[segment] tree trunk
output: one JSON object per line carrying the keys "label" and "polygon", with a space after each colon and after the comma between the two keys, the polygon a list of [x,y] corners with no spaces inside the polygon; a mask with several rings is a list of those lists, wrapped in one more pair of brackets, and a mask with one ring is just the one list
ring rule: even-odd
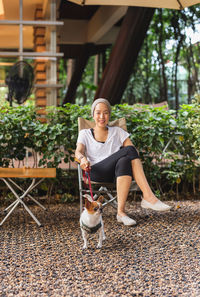
{"label": "tree trunk", "polygon": [[178,68],[178,62],[180,50],[182,43],[183,37],[181,34],[179,41],[178,39],[178,43],[175,56],[175,72],[174,79],[175,93],[176,113],[178,112],[179,106],[179,95],[178,82],[177,78]]}
{"label": "tree trunk", "polygon": [[149,84],[149,60],[148,56],[149,52],[148,42],[146,42],[145,47],[145,59],[146,59],[145,63],[145,67],[146,71],[145,70],[146,75],[145,80],[145,100],[147,104],[151,103],[151,98]]}
{"label": "tree trunk", "polygon": [[198,92],[199,92],[200,89],[198,75],[198,67],[197,69],[196,64],[197,64],[194,58],[194,55],[191,43],[190,44],[190,54],[193,65],[194,72],[193,79],[194,77],[193,82],[193,93]]}
{"label": "tree trunk", "polygon": [[[186,49],[186,53],[187,67],[188,73],[187,88],[188,100],[188,104],[192,103],[191,102],[192,87],[191,72],[191,64],[190,55],[188,49]],[[191,42],[190,43],[191,45]]]}
{"label": "tree trunk", "polygon": [[165,71],[165,62],[163,54],[163,49],[162,51],[163,45],[163,24],[162,11],[160,8],[159,13],[159,18],[161,26],[159,32],[159,53],[161,69],[163,85],[160,85],[160,86],[162,89],[162,100],[167,101],[168,101],[168,92],[167,81]]}

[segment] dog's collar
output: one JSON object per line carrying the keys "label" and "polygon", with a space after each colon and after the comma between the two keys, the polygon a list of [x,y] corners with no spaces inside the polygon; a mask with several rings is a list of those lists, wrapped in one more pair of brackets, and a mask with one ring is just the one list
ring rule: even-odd
{"label": "dog's collar", "polygon": [[95,226],[94,227],[90,227],[85,224],[81,221],[81,228],[87,232],[92,234],[95,233],[102,227],[102,223],[101,222]]}

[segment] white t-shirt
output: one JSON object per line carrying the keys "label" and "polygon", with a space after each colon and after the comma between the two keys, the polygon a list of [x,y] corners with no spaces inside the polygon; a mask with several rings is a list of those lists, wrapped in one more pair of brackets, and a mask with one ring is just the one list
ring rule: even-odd
{"label": "white t-shirt", "polygon": [[130,134],[122,129],[123,128],[115,127],[108,127],[108,136],[106,142],[104,143],[99,142],[95,140],[90,129],[84,129],[79,132],[79,137],[78,135],[77,143],[82,143],[85,147],[85,153],[87,158],[90,163],[90,165],[94,165],[95,163],[99,162],[108,157],[114,153],[118,151]]}

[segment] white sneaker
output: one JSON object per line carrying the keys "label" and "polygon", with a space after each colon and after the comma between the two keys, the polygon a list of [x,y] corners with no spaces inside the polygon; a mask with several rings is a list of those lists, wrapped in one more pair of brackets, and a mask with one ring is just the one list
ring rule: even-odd
{"label": "white sneaker", "polygon": [[171,209],[171,206],[168,205],[164,203],[159,200],[154,204],[151,203],[147,201],[142,198],[141,205],[142,208],[155,210],[156,211],[167,211]]}
{"label": "white sneaker", "polygon": [[121,216],[117,215],[117,221],[124,224],[125,225],[129,226],[136,225],[136,221],[125,215],[126,216]]}

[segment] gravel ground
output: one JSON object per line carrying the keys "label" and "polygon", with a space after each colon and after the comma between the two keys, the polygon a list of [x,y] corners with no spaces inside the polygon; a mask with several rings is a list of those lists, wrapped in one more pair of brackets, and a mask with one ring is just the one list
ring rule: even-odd
{"label": "gravel ground", "polygon": [[[0,268],[0,296],[29,296],[33,297],[42,296],[106,296],[162,296],[200,297],[200,201],[189,201],[179,202],[168,202],[174,207],[170,212],[162,213],[146,212],[140,208],[139,203],[128,202],[127,207],[131,216],[137,220],[137,227],[126,227],[116,222],[115,210],[110,206],[105,209],[103,215],[106,237],[101,250],[96,249],[97,240],[96,235],[92,235],[90,241],[88,249],[83,251],[79,225],[79,207],[78,203],[69,205],[65,204],[51,205],[47,212],[33,206],[29,206],[43,224],[40,228],[22,208],[17,208],[13,214],[0,228],[0,243],[1,247]],[[2,206],[0,218],[3,218]]]}

